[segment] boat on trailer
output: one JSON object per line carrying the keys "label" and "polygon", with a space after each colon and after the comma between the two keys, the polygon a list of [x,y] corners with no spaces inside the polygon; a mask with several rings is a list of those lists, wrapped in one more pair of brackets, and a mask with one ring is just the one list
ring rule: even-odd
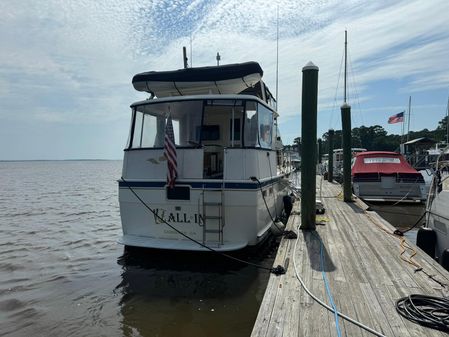
{"label": "boat on trailer", "polygon": [[355,156],[351,171],[354,194],[367,201],[373,201],[410,202],[420,202],[424,201],[426,197],[425,190],[425,185],[423,177],[418,171],[411,167],[402,155],[396,152],[382,151],[369,151],[359,153]]}
{"label": "boat on trailer", "polygon": [[[206,246],[218,251],[231,251],[258,244],[266,238],[275,218],[280,216],[283,209],[283,197],[289,194],[289,172],[283,162],[282,145],[277,123],[276,101],[262,80],[263,71],[257,62],[248,62],[240,64],[182,69],[174,71],[148,72],[135,75],[133,79],[134,89],[150,93],[151,98],[131,104],[132,116],[129,138],[124,154],[122,177],[119,181],[119,200],[123,234],[119,242],[127,246],[199,251],[207,250]],[[175,146],[176,178],[172,185],[167,179],[168,163],[164,150],[169,122],[172,126]]]}

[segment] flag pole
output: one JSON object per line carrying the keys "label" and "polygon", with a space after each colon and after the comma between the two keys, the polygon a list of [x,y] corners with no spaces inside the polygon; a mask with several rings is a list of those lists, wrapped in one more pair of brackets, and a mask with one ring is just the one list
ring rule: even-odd
{"label": "flag pole", "polygon": [[401,144],[403,144],[404,132],[404,121],[405,119],[403,118],[401,126],[402,131],[401,129]]}
{"label": "flag pole", "polygon": [[409,108],[408,114],[408,118],[407,122],[408,126],[407,133],[407,143],[409,140],[409,134],[411,113],[411,96],[409,96],[409,103],[408,110]]}

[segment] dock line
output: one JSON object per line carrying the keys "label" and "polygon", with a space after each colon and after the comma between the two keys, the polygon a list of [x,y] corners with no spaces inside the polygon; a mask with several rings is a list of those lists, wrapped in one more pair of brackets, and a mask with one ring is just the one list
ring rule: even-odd
{"label": "dock line", "polygon": [[[365,212],[369,220],[374,224],[383,232],[396,238],[400,240],[399,246],[401,250],[399,255],[400,259],[411,265],[415,268],[415,272],[422,272],[428,277],[442,287],[446,288],[448,285],[444,283],[439,280],[433,275],[429,274],[419,263],[412,259],[417,255],[417,251],[411,246],[408,243],[403,235],[403,234],[417,225],[422,218],[427,212],[426,210],[419,220],[415,224],[415,225],[403,232],[399,232],[397,231],[391,232],[372,218],[370,214],[366,210]],[[404,253],[408,250],[412,251],[411,252],[410,256],[407,258],[404,257]]]}

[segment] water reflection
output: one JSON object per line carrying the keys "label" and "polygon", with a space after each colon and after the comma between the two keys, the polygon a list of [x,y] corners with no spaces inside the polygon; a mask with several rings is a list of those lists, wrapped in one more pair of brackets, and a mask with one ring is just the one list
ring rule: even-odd
{"label": "water reflection", "polygon": [[[243,264],[215,254],[194,252],[167,251],[150,249],[127,249],[117,262],[122,268],[122,281],[116,288],[115,292],[121,296],[120,305],[123,335],[128,336],[140,335],[145,336],[248,336],[251,332],[269,275],[267,271]],[[267,267],[272,265],[278,241],[273,239],[257,249],[247,249],[231,255]]]}

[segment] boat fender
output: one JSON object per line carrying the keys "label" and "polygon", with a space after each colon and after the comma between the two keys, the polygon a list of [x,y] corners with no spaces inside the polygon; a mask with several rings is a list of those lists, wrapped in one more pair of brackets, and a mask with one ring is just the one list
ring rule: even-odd
{"label": "boat fender", "polygon": [[285,195],[283,198],[283,201],[285,213],[287,218],[290,216],[293,206],[293,202],[291,197],[289,195]]}
{"label": "boat fender", "polygon": [[321,215],[325,214],[325,209],[324,207],[322,208],[316,208],[316,213],[317,215]]}
{"label": "boat fender", "polygon": [[325,209],[323,204],[321,200],[317,199],[316,200],[316,214],[325,214]]}
{"label": "boat fender", "polygon": [[[431,228],[425,227],[423,227],[418,230],[416,241],[416,245],[420,248],[427,254],[433,258],[435,258],[436,235],[435,231]],[[449,258],[448,261],[449,263]]]}
{"label": "boat fender", "polygon": [[441,254],[440,263],[445,269],[449,271],[449,249],[445,249]]}

